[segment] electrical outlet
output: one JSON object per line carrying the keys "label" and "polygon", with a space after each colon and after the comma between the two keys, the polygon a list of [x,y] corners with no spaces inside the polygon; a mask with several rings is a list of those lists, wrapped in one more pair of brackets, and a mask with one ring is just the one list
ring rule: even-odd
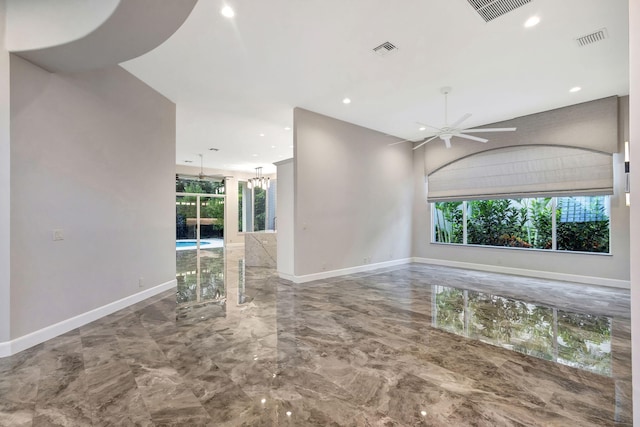
{"label": "electrical outlet", "polygon": [[145,287],[144,286],[144,278],[142,277],[140,277],[138,281],[138,286],[141,288]]}
{"label": "electrical outlet", "polygon": [[64,230],[62,229],[53,229],[52,235],[52,239],[53,241],[57,241],[64,240]]}

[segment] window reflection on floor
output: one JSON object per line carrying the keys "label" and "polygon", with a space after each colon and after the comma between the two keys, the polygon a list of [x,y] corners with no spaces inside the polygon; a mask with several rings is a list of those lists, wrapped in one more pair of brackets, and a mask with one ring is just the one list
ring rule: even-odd
{"label": "window reflection on floor", "polygon": [[251,301],[245,294],[244,273],[244,250],[226,250],[222,248],[211,248],[213,249],[187,250],[176,251],[177,307],[177,319],[204,320],[213,317],[226,316],[229,303],[234,307]]}
{"label": "window reflection on floor", "polygon": [[434,326],[457,334],[519,352],[607,376],[611,376],[611,318],[583,313],[576,313],[532,303],[474,291],[436,285],[432,287],[434,293],[433,322]]}
{"label": "window reflection on floor", "polygon": [[189,250],[176,252],[176,277],[178,282],[177,291],[177,300],[178,304],[198,303],[202,302],[219,301],[223,302],[225,294],[224,283],[224,260],[222,247],[209,250]]}

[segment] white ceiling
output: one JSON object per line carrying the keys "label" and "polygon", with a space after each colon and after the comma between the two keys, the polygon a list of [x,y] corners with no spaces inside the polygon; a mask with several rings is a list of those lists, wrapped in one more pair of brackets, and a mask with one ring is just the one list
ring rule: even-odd
{"label": "white ceiling", "polygon": [[[204,153],[205,167],[247,171],[262,165],[267,173],[273,171],[272,163],[292,156],[293,134],[284,127],[293,127],[292,110],[297,106],[403,138],[418,140],[428,135],[418,130],[417,121],[440,126],[444,125],[444,100],[439,88],[453,86],[449,99],[450,122],[467,112],[474,114],[464,125],[477,126],[613,95],[627,95],[629,90],[628,31],[628,0],[536,0],[486,24],[465,0],[278,0],[260,1],[238,0],[200,0],[182,27],[162,45],[144,56],[124,63],[124,67],[177,104],[177,165],[189,160],[198,167],[198,153]],[[605,27],[609,35],[608,39],[580,48],[575,38]],[[371,50],[387,40],[400,49],[381,58]],[[225,3],[233,7],[237,15],[231,19],[221,16],[220,10]],[[540,25],[525,29],[523,24],[532,14],[541,17]],[[575,85],[583,88],[575,94],[568,91]],[[342,103],[344,96],[353,99],[349,106]],[[214,146],[219,152],[207,151]]]}

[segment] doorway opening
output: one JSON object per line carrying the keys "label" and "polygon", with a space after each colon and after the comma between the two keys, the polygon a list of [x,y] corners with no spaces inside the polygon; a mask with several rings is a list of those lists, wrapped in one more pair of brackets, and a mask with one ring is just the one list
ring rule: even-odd
{"label": "doorway opening", "polygon": [[226,298],[226,292],[224,282],[224,236],[225,198],[224,194],[209,194],[192,192],[176,192],[176,268],[178,315],[185,315],[189,312],[211,304],[224,305]]}

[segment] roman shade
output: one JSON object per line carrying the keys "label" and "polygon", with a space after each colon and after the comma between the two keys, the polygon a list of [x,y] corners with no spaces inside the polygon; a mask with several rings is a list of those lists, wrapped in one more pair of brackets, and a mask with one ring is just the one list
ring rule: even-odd
{"label": "roman shade", "polygon": [[613,163],[611,154],[573,147],[534,145],[493,149],[465,157],[441,167],[428,175],[428,202],[463,200],[494,199],[521,197],[548,197],[566,195],[602,195],[613,194]]}

